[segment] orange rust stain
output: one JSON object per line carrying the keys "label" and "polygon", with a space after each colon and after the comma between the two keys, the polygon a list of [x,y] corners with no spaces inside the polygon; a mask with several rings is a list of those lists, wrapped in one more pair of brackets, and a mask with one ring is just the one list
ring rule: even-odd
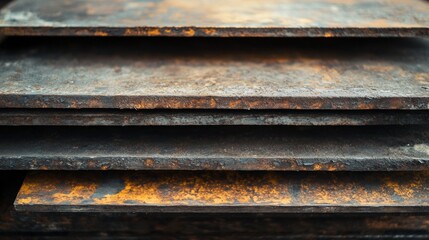
{"label": "orange rust stain", "polygon": [[17,203],[20,204],[37,204],[36,200],[37,202],[37,200],[30,197],[25,197],[27,198],[22,198],[18,199]]}
{"label": "orange rust stain", "polygon": [[146,159],[144,162],[145,166],[149,167],[153,167],[155,163],[153,159]]}
{"label": "orange rust stain", "polygon": [[280,103],[279,106],[280,108],[287,109],[291,109],[292,107],[292,106],[289,101],[284,101]]}
{"label": "orange rust stain", "polygon": [[135,33],[135,31],[132,31],[134,30],[129,28],[125,30],[124,35],[125,36],[134,35]]}
{"label": "orange rust stain", "polygon": [[216,29],[206,28],[207,29],[203,29],[203,30],[206,35],[211,36],[216,34]]}
{"label": "orange rust stain", "polygon": [[421,176],[416,175],[412,180],[407,182],[399,181],[398,179],[394,179],[390,177],[388,177],[384,178],[384,182],[387,188],[389,188],[395,192],[395,194],[401,196],[404,200],[409,199],[415,197],[415,190],[419,189],[423,187],[424,187],[423,179],[427,178],[429,176],[425,173],[420,173]]}
{"label": "orange rust stain", "polygon": [[143,100],[139,102],[133,104],[133,108],[136,109],[152,109],[157,107],[157,103],[155,102],[147,101]]}
{"label": "orange rust stain", "polygon": [[213,98],[211,98],[210,101],[210,106],[211,108],[215,108],[217,105],[217,103],[215,99]]}
{"label": "orange rust stain", "polygon": [[195,36],[195,30],[191,28],[186,29],[182,30],[182,32],[184,35],[185,36],[190,37]]}
{"label": "orange rust stain", "polygon": [[66,202],[74,204],[90,199],[91,195],[93,195],[95,192],[97,188],[97,184],[95,183],[83,183],[85,184],[73,183],[71,187],[71,191],[69,192],[63,192],[55,193],[52,195],[53,201],[53,203],[59,204],[63,202]]}
{"label": "orange rust stain", "polygon": [[[37,175],[34,177],[27,177],[22,186],[17,199],[18,204],[30,203],[33,204],[48,204],[47,201],[51,204],[60,204],[66,202],[72,204],[78,204],[83,201],[90,199],[91,195],[96,191],[96,185],[94,182],[84,178],[75,178],[64,181],[55,178],[56,174],[50,173],[42,175]],[[41,192],[44,197],[41,199]],[[44,198],[48,196],[48,200]],[[62,186],[59,189],[58,186]]]}
{"label": "orange rust stain", "polygon": [[[80,177],[71,174],[66,177],[46,174],[40,174],[35,177],[27,178],[22,187],[17,198],[17,204],[59,204],[63,203],[78,204],[85,204],[84,201],[92,200],[94,204],[107,205],[142,204],[164,206],[191,205],[251,205],[258,204],[290,206],[295,204],[310,205],[347,205],[354,206],[358,205],[367,206],[420,204],[420,201],[426,201],[424,184],[427,180],[429,173],[418,173],[402,178],[402,174],[384,175],[379,178],[375,175],[363,176],[362,180],[341,174],[326,173],[322,176],[312,175],[297,179],[288,177],[288,173],[268,173],[255,175],[243,174],[234,172],[212,173],[180,173],[156,174],[144,172],[137,174],[129,173],[119,176],[124,185],[121,189],[113,189],[112,193],[94,197],[94,193],[102,186],[96,183],[100,176],[84,175]],[[322,169],[320,165],[315,165],[313,169]],[[294,188],[294,184],[299,184],[300,188]],[[400,201],[394,196],[401,196]]]}
{"label": "orange rust stain", "polygon": [[216,179],[209,183],[205,178],[196,176],[187,178],[180,178],[172,177],[162,178],[157,181],[146,180],[144,186],[140,185],[141,179],[129,178],[125,178],[125,188],[117,194],[107,195],[102,198],[94,199],[94,202],[98,204],[113,204],[131,202],[153,205],[179,205],[193,203],[220,205],[226,204],[255,203],[277,203],[286,204],[291,203],[291,195],[281,194],[286,190],[284,186],[278,184],[277,180],[269,177],[261,180],[254,180],[261,184],[251,184],[251,181],[244,178],[235,178],[234,174],[231,175],[227,174],[226,179]]}
{"label": "orange rust stain", "polygon": [[105,165],[103,165],[102,167],[101,165],[101,170],[105,170],[104,171],[109,169],[109,166]]}
{"label": "orange rust stain", "polygon": [[327,169],[327,171],[337,171],[338,169],[334,166],[329,166]]}
{"label": "orange rust stain", "polygon": [[108,33],[101,31],[97,31],[93,34],[96,36],[102,36],[102,37],[110,35]]}
{"label": "orange rust stain", "polygon": [[314,163],[313,169],[317,171],[323,170],[322,169],[322,165],[318,163],[316,163],[315,165]]}
{"label": "orange rust stain", "polygon": [[324,35],[324,37],[328,38],[333,37],[334,37],[334,34],[331,32],[326,32]]}
{"label": "orange rust stain", "polygon": [[301,187],[303,189],[302,194],[301,200],[303,204],[307,204],[311,203],[316,204],[351,204],[352,199],[353,200],[361,204],[362,199],[358,195],[363,192],[361,186],[356,185],[345,182],[339,181],[335,179],[329,179],[329,182],[322,184],[316,179],[309,178],[303,181]]}
{"label": "orange rust stain", "polygon": [[375,108],[374,104],[364,103],[363,102],[358,105],[358,109],[363,110],[373,109]]}
{"label": "orange rust stain", "polygon": [[321,102],[318,102],[314,103],[310,106],[312,110],[313,109],[321,109],[323,105]]}
{"label": "orange rust stain", "polygon": [[161,32],[159,28],[153,28],[155,29],[151,29],[147,31],[147,35],[150,36],[160,36],[161,34]]}
{"label": "orange rust stain", "polygon": [[140,185],[135,183],[132,179],[125,179],[125,188],[117,194],[108,194],[100,198],[94,198],[93,201],[97,204],[125,204],[126,202],[135,201],[141,203],[150,204],[162,202],[162,198],[160,196],[158,189],[154,186],[153,182],[149,182],[144,185],[144,187]]}
{"label": "orange rust stain", "polygon": [[238,99],[240,100],[233,100],[229,101],[228,106],[230,108],[236,108],[242,104],[243,103],[242,100]]}
{"label": "orange rust stain", "polygon": [[145,109],[145,104],[144,103],[140,103],[138,104],[134,104],[133,107],[135,109]]}

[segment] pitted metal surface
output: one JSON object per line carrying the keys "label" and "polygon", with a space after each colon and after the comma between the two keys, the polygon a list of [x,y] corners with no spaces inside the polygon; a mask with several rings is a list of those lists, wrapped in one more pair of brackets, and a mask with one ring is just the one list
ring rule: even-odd
{"label": "pitted metal surface", "polygon": [[427,36],[429,32],[429,3],[424,0],[308,0],[268,0],[264,1],[254,0],[219,0],[215,2],[208,0],[114,0],[109,1],[97,0],[16,0],[0,12],[0,33],[7,35],[58,35],[113,36],[182,36],[186,37],[199,36],[234,37],[256,37],[319,36],[323,37],[344,36]]}
{"label": "pitted metal surface", "polygon": [[416,126],[328,127],[259,127],[255,126],[207,127],[194,127],[108,128],[74,128],[41,127],[37,128],[1,128],[0,135],[9,137],[0,139],[0,169],[19,170],[245,170],[282,171],[414,171],[429,170],[429,132],[427,127]]}
{"label": "pitted metal surface", "polygon": [[180,109],[303,109],[316,110],[320,109],[339,110],[400,109],[429,109],[429,41],[422,39],[235,39],[158,39],[151,38],[125,39],[67,39],[63,38],[33,39],[12,39],[0,46],[0,86],[0,108],[63,108]]}
{"label": "pitted metal surface", "polygon": [[18,211],[79,212],[97,212],[101,211],[112,212],[246,212],[297,212],[301,213],[342,212],[429,212],[429,172],[401,173],[376,172],[368,173],[357,172],[353,173],[339,172],[332,173],[252,172],[150,172],[85,172],[77,177],[75,173],[41,172],[28,175],[21,188],[14,205]]}

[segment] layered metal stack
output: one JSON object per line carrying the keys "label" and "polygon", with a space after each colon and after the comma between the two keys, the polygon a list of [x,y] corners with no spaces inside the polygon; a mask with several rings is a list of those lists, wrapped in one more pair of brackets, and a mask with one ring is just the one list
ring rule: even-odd
{"label": "layered metal stack", "polygon": [[0,34],[5,37],[0,45],[0,167],[1,171],[0,206],[0,238],[106,238],[167,239],[188,238],[243,239],[352,238],[429,238],[429,38],[429,2],[422,0],[358,0],[354,1],[320,0],[213,1],[199,0],[14,0],[4,6],[0,14]]}

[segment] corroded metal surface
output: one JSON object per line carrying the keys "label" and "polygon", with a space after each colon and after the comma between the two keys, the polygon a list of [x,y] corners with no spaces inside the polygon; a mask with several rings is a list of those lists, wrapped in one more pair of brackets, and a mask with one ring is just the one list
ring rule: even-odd
{"label": "corroded metal surface", "polygon": [[175,109],[310,109],[362,110],[367,109],[429,109],[429,40],[417,39],[222,39],[107,39],[101,42],[96,39],[62,39],[60,44],[58,39],[12,39],[0,46],[0,108],[111,108],[144,109],[162,108]]}
{"label": "corroded metal surface", "polygon": [[238,110],[231,111],[227,110],[121,110],[91,110],[81,109],[77,110],[67,109],[0,109],[0,125],[9,126],[128,126],[182,126],[195,125],[199,126],[206,125],[280,125],[307,126],[339,126],[390,125],[412,125],[425,124],[429,123],[429,111],[315,111],[259,110],[248,111]]}
{"label": "corroded metal surface", "polygon": [[168,172],[164,171],[156,172],[88,172],[77,175],[72,172],[61,173],[57,172],[38,172],[27,176],[19,192],[15,202],[15,208],[19,211],[78,212],[95,212],[99,211],[116,212],[126,211],[133,212],[287,212],[305,213],[332,212],[429,212],[429,172],[374,172],[370,173],[358,172],[353,173],[341,172],[330,173],[326,172],[311,173],[275,172]]}
{"label": "corroded metal surface", "polygon": [[224,127],[194,127],[173,128],[165,127],[141,128],[43,128],[15,128],[7,127],[1,128],[0,135],[8,137],[0,138],[0,169],[47,170],[194,170],[272,170],[335,171],[347,170],[352,171],[408,171],[429,169],[429,134],[428,127],[413,126],[395,127],[316,127],[246,127],[242,126]]}
{"label": "corroded metal surface", "polygon": [[92,36],[203,36],[238,37],[258,36],[256,37],[315,36],[331,37],[336,36],[425,36],[429,35],[429,3],[424,0],[351,0],[340,1],[336,0],[268,0],[262,2],[258,0],[222,0],[214,2],[207,0],[114,0],[110,1],[98,0],[16,0],[0,12],[0,34],[13,35],[69,35]]}
{"label": "corroded metal surface", "polygon": [[23,238],[28,239],[32,237],[45,239],[50,237],[54,239],[67,235],[73,239],[103,238],[107,236],[117,239],[121,237],[145,236],[149,239],[154,239],[159,236],[159,239],[175,239],[179,236],[190,238],[216,236],[222,239],[229,237],[233,239],[255,237],[265,239],[272,237],[276,239],[289,237],[293,238],[313,238],[317,236],[323,236],[330,239],[340,236],[347,238],[357,236],[362,240],[364,235],[370,240],[381,236],[389,240],[397,236],[404,236],[414,239],[419,237],[424,239],[424,235],[429,235],[429,215],[424,213],[410,214],[383,213],[373,214],[366,213],[362,214],[274,214],[220,214],[148,213],[111,213],[107,212],[95,213],[51,213],[29,212],[16,212],[12,210],[15,198],[23,179],[23,172],[11,171],[3,171],[0,177],[0,239],[7,239],[7,235],[12,239]]}

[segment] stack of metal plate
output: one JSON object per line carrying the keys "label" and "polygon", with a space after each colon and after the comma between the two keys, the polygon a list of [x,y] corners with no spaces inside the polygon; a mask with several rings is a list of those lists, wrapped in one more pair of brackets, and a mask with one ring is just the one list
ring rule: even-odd
{"label": "stack of metal plate", "polygon": [[396,238],[429,239],[429,2],[424,0],[399,1],[395,0],[250,0],[244,1],[170,0],[14,0],[3,5],[0,15],[0,83],[0,238],[175,239],[179,238],[204,239]]}

